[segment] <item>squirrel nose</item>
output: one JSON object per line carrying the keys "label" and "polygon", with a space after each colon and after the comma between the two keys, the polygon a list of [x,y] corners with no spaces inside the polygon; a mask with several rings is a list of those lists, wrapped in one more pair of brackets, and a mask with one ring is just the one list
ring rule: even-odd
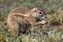
{"label": "squirrel nose", "polygon": [[47,24],[48,24],[48,22],[44,23]]}

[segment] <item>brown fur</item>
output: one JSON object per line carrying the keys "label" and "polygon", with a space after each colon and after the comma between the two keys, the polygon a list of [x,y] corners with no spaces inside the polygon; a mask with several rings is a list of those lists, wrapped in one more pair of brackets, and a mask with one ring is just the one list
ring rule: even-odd
{"label": "brown fur", "polygon": [[[36,19],[39,19],[40,18],[40,15],[44,15],[44,14],[43,10],[42,10],[38,8],[34,8],[31,10],[30,10],[26,8],[23,8],[19,7],[15,9],[10,12],[8,16],[7,23],[8,27],[8,31],[11,32],[12,35],[15,36],[19,34],[19,32],[23,32],[22,33],[26,32],[26,31],[28,28],[29,27],[32,25],[33,26],[39,23],[36,21],[40,21]],[[42,13],[39,13],[40,12]],[[38,18],[38,17],[39,17],[39,18]]]}
{"label": "brown fur", "polygon": [[26,12],[30,10],[30,9],[23,7],[18,7],[14,9],[13,8],[12,13],[21,13],[25,14]]}

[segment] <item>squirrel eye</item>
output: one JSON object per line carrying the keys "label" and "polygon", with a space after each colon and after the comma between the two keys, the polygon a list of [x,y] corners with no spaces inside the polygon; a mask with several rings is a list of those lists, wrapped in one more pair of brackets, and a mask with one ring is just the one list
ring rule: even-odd
{"label": "squirrel eye", "polygon": [[43,14],[41,12],[38,13]]}

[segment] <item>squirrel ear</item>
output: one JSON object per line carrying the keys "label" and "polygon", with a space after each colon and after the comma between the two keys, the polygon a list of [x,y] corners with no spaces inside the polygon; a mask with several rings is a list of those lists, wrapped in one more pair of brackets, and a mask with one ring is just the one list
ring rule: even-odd
{"label": "squirrel ear", "polygon": [[36,10],[33,11],[36,12]]}
{"label": "squirrel ear", "polygon": [[37,11],[37,8],[33,8],[32,11],[35,12]]}

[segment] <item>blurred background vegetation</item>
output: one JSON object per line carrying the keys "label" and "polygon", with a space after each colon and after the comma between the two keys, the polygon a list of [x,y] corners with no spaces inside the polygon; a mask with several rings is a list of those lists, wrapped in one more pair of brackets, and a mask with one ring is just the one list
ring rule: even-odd
{"label": "blurred background vegetation", "polygon": [[[63,42],[63,0],[0,0],[0,42]],[[13,8],[17,7],[21,7],[21,6],[25,7],[30,8],[30,9],[34,7],[38,7],[46,9],[48,16],[48,23],[50,27],[47,27],[49,28],[45,27],[42,29],[41,27],[41,29],[35,29],[38,28],[38,27],[31,29],[32,30],[31,33],[27,34],[22,34],[16,38],[13,37],[7,32],[5,22],[6,24],[6,20],[9,13]],[[46,28],[48,29],[44,30],[43,29],[44,29]],[[54,26],[51,26],[52,25]]]}

